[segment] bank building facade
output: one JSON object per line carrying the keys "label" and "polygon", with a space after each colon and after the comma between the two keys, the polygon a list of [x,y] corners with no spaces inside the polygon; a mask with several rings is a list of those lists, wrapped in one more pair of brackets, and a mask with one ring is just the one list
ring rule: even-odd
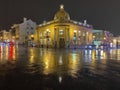
{"label": "bank building facade", "polygon": [[78,48],[83,45],[91,44],[92,42],[92,25],[87,24],[85,20],[84,23],[78,22],[70,19],[70,17],[68,13],[64,10],[64,6],[62,5],[60,5],[60,10],[55,14],[54,18],[55,19],[48,22],[46,22],[46,21],[41,24],[37,26],[36,35],[35,33],[34,39],[37,45],[41,47],[45,47],[62,48]]}

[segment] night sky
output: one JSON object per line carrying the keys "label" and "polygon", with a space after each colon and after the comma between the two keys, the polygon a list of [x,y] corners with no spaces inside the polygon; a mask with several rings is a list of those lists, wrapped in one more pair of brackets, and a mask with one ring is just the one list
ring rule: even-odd
{"label": "night sky", "polygon": [[59,9],[60,4],[64,4],[64,6],[65,10],[69,13],[72,20],[74,20],[82,22],[86,19],[87,20],[89,24],[93,25],[94,28],[97,29],[107,30],[112,32],[112,33],[116,35],[120,35],[120,0],[0,0],[0,29],[7,29],[7,31],[10,27],[12,25],[15,23],[21,23],[23,19],[23,17],[25,17],[34,21],[38,24],[42,23],[44,20],[49,21],[49,20],[53,20],[54,16],[54,15]]}

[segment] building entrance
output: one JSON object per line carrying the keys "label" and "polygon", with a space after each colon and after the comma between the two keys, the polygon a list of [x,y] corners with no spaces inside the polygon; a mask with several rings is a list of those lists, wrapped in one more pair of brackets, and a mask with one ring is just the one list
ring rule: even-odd
{"label": "building entrance", "polygon": [[60,38],[59,41],[59,47],[61,48],[65,48],[65,42],[64,38]]}

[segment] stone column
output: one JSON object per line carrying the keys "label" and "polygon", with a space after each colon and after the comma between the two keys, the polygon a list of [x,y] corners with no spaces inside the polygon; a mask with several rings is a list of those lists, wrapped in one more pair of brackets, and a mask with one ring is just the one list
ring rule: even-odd
{"label": "stone column", "polygon": [[54,28],[54,43],[56,40],[56,28]]}
{"label": "stone column", "polygon": [[64,32],[65,30],[64,36],[65,42],[65,46],[67,49],[68,45],[68,28],[66,26],[65,28]]}
{"label": "stone column", "polygon": [[67,29],[68,33],[68,45],[70,48],[70,33],[69,28]]}
{"label": "stone column", "polygon": [[83,31],[81,31],[81,40],[80,41],[82,45],[83,43]]}
{"label": "stone column", "polygon": [[56,37],[56,33],[57,29],[55,28],[54,28],[54,43],[53,47],[55,47],[56,49],[57,45]]}

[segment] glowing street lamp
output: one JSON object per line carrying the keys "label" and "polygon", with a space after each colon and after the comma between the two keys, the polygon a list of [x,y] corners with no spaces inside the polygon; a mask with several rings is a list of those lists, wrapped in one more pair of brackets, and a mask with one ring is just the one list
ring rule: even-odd
{"label": "glowing street lamp", "polygon": [[75,33],[78,31],[74,30],[74,34]]}
{"label": "glowing street lamp", "polygon": [[106,40],[106,37],[104,37],[104,40]]}
{"label": "glowing street lamp", "polygon": [[93,39],[95,39],[95,36],[93,36]]}
{"label": "glowing street lamp", "polygon": [[34,35],[32,33],[31,37],[32,41],[34,39]]}

